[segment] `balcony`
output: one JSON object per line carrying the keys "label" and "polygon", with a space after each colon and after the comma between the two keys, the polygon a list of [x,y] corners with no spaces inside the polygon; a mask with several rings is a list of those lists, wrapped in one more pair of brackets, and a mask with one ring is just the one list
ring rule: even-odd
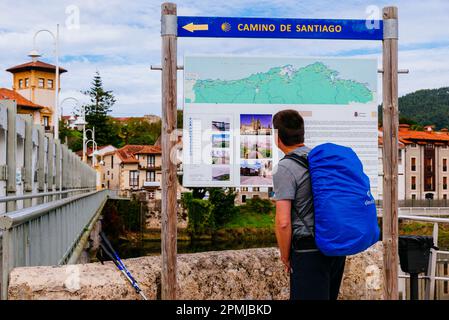
{"label": "balcony", "polygon": [[144,181],[143,186],[145,188],[159,188],[161,184],[160,183],[159,181]]}
{"label": "balcony", "polygon": [[156,166],[155,164],[139,164],[139,170],[144,170],[159,171],[161,170],[161,166],[160,165]]}

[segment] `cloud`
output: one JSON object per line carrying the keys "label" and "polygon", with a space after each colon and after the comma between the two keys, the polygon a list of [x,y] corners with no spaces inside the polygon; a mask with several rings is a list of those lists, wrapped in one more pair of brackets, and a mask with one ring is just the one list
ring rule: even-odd
{"label": "cloud", "polygon": [[[27,61],[26,55],[31,50],[34,31],[44,28],[54,31],[57,23],[61,24],[61,64],[70,71],[62,76],[62,97],[74,96],[80,99],[85,99],[79,92],[88,88],[95,71],[100,71],[107,90],[113,90],[118,100],[113,112],[118,115],[141,115],[151,113],[160,114],[160,72],[149,70],[151,64],[160,64],[160,1],[150,0],[123,1],[119,0],[2,0],[0,7],[0,69],[4,70],[9,67]],[[305,18],[345,18],[366,19],[369,6],[377,6],[379,14],[382,7],[391,3],[399,7],[399,26],[400,42],[399,67],[411,69],[409,75],[400,75],[399,90],[401,95],[422,88],[449,86],[449,29],[444,27],[449,21],[449,1],[441,0],[415,1],[374,1],[350,0],[346,1],[316,0],[233,0],[221,1],[190,0],[178,2],[178,15],[218,16],[300,17]],[[184,54],[226,54],[268,56],[376,56],[381,64],[381,43],[370,41],[279,40],[267,39],[203,39],[180,38],[178,42],[178,64],[182,64]],[[43,34],[37,38],[37,48],[44,53],[44,61],[54,62],[51,36]],[[3,70],[0,77],[0,87],[11,87],[11,75]],[[179,71],[178,100],[182,108],[182,73]],[[67,25],[75,20],[73,14],[79,8],[79,26]],[[70,112],[71,105],[68,101],[63,112]]]}

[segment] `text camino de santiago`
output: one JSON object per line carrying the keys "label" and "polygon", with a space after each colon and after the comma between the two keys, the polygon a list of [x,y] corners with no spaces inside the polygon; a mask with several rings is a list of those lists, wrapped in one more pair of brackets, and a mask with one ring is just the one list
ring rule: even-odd
{"label": "text camino de santiago", "polygon": [[239,31],[269,32],[273,32],[277,31],[282,32],[304,32],[333,33],[340,33],[342,30],[342,26],[337,24],[338,25],[331,24],[327,25],[317,24],[298,24],[294,27],[290,24],[280,24],[278,30],[276,24],[249,24],[241,23],[237,25]]}

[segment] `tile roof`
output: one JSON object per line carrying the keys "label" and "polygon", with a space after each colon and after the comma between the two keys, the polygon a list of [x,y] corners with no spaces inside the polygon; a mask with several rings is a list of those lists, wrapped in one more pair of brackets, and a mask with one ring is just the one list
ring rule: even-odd
{"label": "tile roof", "polygon": [[[433,129],[428,131],[421,131],[409,130],[410,126],[402,123],[399,127],[398,136],[399,143],[404,145],[409,144],[415,143],[420,144],[426,144],[427,142],[440,143],[445,143],[445,142],[449,143],[449,133],[446,128],[441,131],[433,131]],[[379,145],[383,145],[382,128],[379,128],[378,141]],[[431,126],[426,126],[427,128]]]}
{"label": "tile roof", "polygon": [[432,141],[449,142],[449,137],[448,133],[444,132],[439,132],[431,131],[433,132],[419,131],[414,131],[409,130],[405,131],[399,131],[399,139],[405,143],[407,144],[412,143],[414,142],[412,141]]}
{"label": "tile roof", "polygon": [[114,152],[110,152],[104,155],[118,154],[123,163],[137,163],[140,161],[135,158],[135,155],[140,154],[161,154],[161,148],[157,146],[145,145],[125,145],[125,146],[119,149]]}
{"label": "tile roof", "polygon": [[21,107],[40,109],[45,108],[42,106],[34,103],[23,97],[23,96],[16,92],[12,90],[4,88],[0,88],[0,99],[11,100],[16,100],[17,105]]}
{"label": "tile roof", "polygon": [[[33,61],[25,63],[6,69],[6,71],[13,73],[34,69],[42,70],[46,71],[50,70],[55,71],[57,66],[50,64],[37,60],[38,61]],[[67,72],[67,70],[59,66],[59,70],[60,74]]]}

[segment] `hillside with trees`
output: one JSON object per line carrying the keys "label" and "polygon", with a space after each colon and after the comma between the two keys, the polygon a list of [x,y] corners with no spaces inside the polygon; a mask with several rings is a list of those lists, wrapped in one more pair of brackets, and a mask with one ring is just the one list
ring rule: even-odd
{"label": "hillside with trees", "polygon": [[[435,129],[439,130],[443,128],[449,128],[449,86],[437,89],[429,89],[419,90],[405,95],[399,98],[399,111],[400,123],[406,123],[411,125],[413,130],[422,130],[423,126],[428,125],[435,125]],[[382,110],[380,105],[379,108],[379,122],[382,123]]]}

